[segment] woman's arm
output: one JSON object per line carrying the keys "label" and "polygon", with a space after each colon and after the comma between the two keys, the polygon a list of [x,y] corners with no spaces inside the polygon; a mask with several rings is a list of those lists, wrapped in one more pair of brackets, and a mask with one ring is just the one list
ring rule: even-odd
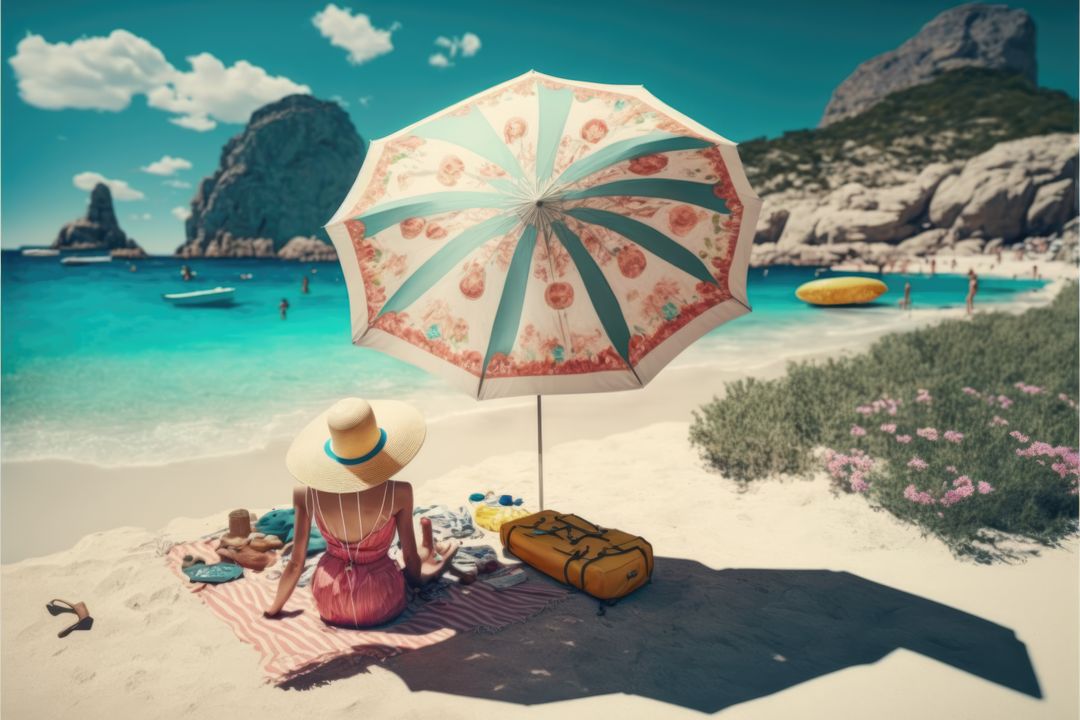
{"label": "woman's arm", "polygon": [[311,519],[308,512],[306,499],[307,495],[307,488],[299,487],[294,490],[293,496],[295,512],[294,536],[292,553],[279,581],[278,591],[274,601],[268,609],[263,612],[266,617],[273,617],[280,613],[294,590],[303,571],[306,559],[311,525]]}
{"label": "woman's arm", "polygon": [[449,567],[452,559],[460,546],[460,541],[455,540],[441,543],[436,547],[433,538],[431,522],[428,518],[421,518],[422,537],[419,547],[416,541],[413,522],[413,503],[412,488],[409,483],[398,482],[395,491],[400,504],[396,517],[399,540],[405,564],[404,573],[408,582],[414,586],[420,586],[441,576]]}
{"label": "woman's arm", "polygon": [[405,577],[411,585],[418,586],[422,584],[421,569],[422,562],[416,545],[413,522],[413,496],[411,483],[397,481],[394,495],[398,500],[398,508],[396,508],[396,520],[398,536],[405,565],[404,570]]}

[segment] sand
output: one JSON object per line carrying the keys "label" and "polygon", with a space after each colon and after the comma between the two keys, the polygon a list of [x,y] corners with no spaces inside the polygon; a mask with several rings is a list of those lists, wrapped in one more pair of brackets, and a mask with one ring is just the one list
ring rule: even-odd
{"label": "sand", "polygon": [[[737,376],[775,376],[788,358],[858,351],[882,332],[959,316],[960,310],[914,312],[885,327],[838,333],[739,363],[690,363],[664,371],[647,389],[632,393],[544,398],[546,505],[645,535],[660,557],[655,584],[597,618],[596,605],[582,596],[499,634],[468,636],[300,691],[264,686],[255,651],[235,638],[165,567],[160,554],[168,542],[192,539],[223,527],[228,510],[244,506],[260,512],[287,500],[292,482],[282,469],[283,444],[273,443],[259,452],[155,467],[103,468],[54,461],[3,465],[3,557],[0,617],[0,713],[6,718],[179,718],[207,714],[385,718],[582,717],[599,712],[624,717],[689,717],[726,710],[725,717],[1066,718],[1078,714],[1077,541],[1040,552],[1022,563],[983,566],[954,558],[943,545],[851,495],[833,495],[825,477],[759,483],[745,492],[703,466],[687,439],[691,411]],[[405,474],[422,502],[460,503],[469,492],[489,488],[536,499],[535,406],[529,399],[475,405],[470,401],[430,408],[429,444]],[[41,606],[52,597],[86,600],[97,621],[92,632],[56,639],[63,618],[52,618]],[[1067,265],[1056,277],[1076,277]]]}

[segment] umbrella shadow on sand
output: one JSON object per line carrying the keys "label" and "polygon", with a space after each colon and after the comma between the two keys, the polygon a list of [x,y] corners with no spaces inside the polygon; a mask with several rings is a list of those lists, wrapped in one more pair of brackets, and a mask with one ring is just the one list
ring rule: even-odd
{"label": "umbrella shadow on sand", "polygon": [[[393,658],[382,665],[402,678],[410,688],[530,705],[616,693],[633,694],[708,713],[780,691],[848,667],[873,663],[902,647],[1034,698],[1043,697],[1026,648],[1012,630],[948,606],[846,573],[821,570],[733,569],[713,570],[692,560],[657,557],[653,582],[599,616],[597,601],[579,593],[528,622],[506,628],[501,633],[464,635],[441,645]],[[307,687],[361,672],[356,665],[326,666],[293,687]],[[533,575],[529,582],[548,582]]]}

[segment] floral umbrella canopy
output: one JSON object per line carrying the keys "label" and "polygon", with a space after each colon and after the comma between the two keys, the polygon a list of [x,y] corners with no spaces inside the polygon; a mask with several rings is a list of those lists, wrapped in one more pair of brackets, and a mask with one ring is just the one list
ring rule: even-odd
{"label": "floral umbrella canopy", "polygon": [[384,351],[442,376],[477,398],[623,390],[644,386],[677,354],[715,326],[747,312],[746,273],[760,202],[748,184],[734,144],[662,103],[642,87],[575,82],[529,72],[371,144],[367,160],[343,204],[326,227],[340,257],[349,293],[354,343]]}

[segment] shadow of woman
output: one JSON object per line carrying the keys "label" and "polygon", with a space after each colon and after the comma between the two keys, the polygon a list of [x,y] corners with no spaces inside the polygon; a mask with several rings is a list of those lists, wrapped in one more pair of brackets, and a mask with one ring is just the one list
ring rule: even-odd
{"label": "shadow of woman", "polygon": [[[691,559],[657,558],[652,583],[598,616],[596,601],[580,593],[528,622],[510,627],[497,634],[465,635],[438,646],[392,658],[383,666],[400,676],[410,688],[530,705],[615,693],[634,694],[709,713],[782,690],[847,667],[873,663],[901,647],[1027,695],[1041,699],[1039,684],[1025,647],[1009,629],[947,606],[848,573],[822,570],[733,569],[713,570]],[[303,688],[364,671],[346,658],[340,665],[326,667],[289,687]],[[529,582],[551,582],[533,574]]]}

